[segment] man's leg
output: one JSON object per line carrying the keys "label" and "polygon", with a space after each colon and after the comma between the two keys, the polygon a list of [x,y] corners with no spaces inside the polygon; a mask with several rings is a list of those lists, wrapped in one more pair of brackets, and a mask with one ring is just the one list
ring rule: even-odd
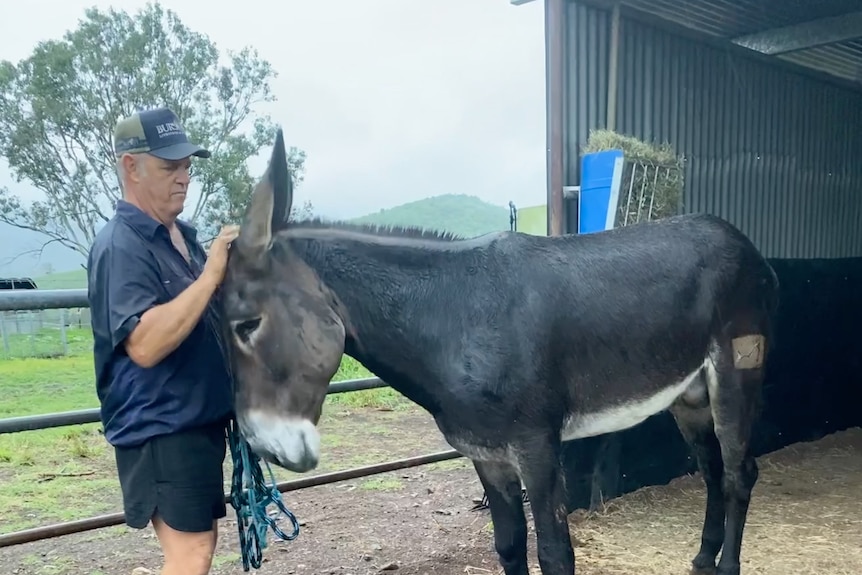
{"label": "man's leg", "polygon": [[173,529],[159,516],[155,515],[152,520],[153,525],[164,555],[164,566],[160,575],[205,575],[209,573],[217,541],[217,521],[212,521],[212,530],[203,532],[186,532]]}

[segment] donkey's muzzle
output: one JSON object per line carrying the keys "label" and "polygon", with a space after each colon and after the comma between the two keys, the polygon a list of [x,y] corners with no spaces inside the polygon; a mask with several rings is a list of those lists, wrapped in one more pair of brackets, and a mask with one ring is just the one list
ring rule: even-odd
{"label": "donkey's muzzle", "polygon": [[320,453],[320,437],[315,425],[310,420],[268,413],[258,410],[254,410],[241,415],[238,419],[241,431],[252,450],[258,455],[268,461],[293,472],[302,473],[312,470],[318,465]]}

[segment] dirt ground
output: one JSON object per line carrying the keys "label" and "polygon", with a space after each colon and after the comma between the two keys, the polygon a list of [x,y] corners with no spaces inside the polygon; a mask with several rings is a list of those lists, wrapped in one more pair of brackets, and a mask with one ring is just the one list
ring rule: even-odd
{"label": "dirt ground", "polygon": [[[753,494],[744,536],[741,561],[742,575],[860,575],[862,569],[862,429],[856,428],[828,436],[818,441],[793,445],[758,459],[761,476]],[[688,572],[689,561],[698,549],[705,499],[705,490],[700,475],[678,478],[668,485],[644,488],[608,503],[601,513],[590,516],[575,511],[570,517],[570,525],[577,543],[576,553],[579,575],[682,575]]]}
{"label": "dirt ground", "polygon": [[[405,575],[499,575],[488,511],[470,510],[482,491],[473,469],[461,459],[288,493],[284,501],[302,523],[300,537],[291,543],[271,539],[260,574],[290,575],[367,575],[390,572]],[[862,573],[862,430],[856,428],[813,443],[796,445],[760,459],[761,477],[754,494],[743,549],[743,575],[849,575]],[[704,489],[699,476],[681,478],[666,486],[646,488],[608,503],[605,509],[590,516],[577,511],[570,517],[579,575],[683,575],[689,572],[689,561],[697,549],[704,505]],[[159,551],[151,530],[135,531],[117,527],[2,549],[2,572],[17,575],[83,575],[158,574]],[[346,438],[326,454],[340,468],[448,449],[430,417],[416,409],[395,413],[356,412],[339,414],[345,422],[376,433],[377,442]],[[213,571],[214,575],[243,574],[237,546],[236,525],[231,507],[220,525],[220,540]],[[530,526],[530,560],[536,575],[535,534]]]}

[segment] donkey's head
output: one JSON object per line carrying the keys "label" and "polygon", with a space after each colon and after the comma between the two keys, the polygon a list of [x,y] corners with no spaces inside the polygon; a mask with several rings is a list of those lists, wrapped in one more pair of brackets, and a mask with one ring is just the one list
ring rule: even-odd
{"label": "donkey's head", "polygon": [[232,247],[222,291],[223,315],[229,327],[229,343],[235,379],[235,409],[240,429],[254,451],[263,458],[295,472],[312,470],[319,461],[320,439],[316,427],[330,380],[338,369],[344,348],[345,328],[336,310],[335,298],[312,269],[276,234],[287,229],[293,197],[292,177],[289,173],[283,135],[279,130],[267,171],[254,190],[239,236]]}

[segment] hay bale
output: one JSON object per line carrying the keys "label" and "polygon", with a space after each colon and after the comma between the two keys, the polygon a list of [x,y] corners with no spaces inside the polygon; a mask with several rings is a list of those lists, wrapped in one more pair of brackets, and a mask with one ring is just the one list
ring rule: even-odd
{"label": "hay bale", "polygon": [[680,213],[684,186],[684,158],[675,154],[669,143],[658,144],[650,143],[608,130],[591,130],[587,143],[581,151],[585,154],[614,149],[622,150],[626,160],[620,191],[616,226],[622,226],[641,221],[651,220]]}

